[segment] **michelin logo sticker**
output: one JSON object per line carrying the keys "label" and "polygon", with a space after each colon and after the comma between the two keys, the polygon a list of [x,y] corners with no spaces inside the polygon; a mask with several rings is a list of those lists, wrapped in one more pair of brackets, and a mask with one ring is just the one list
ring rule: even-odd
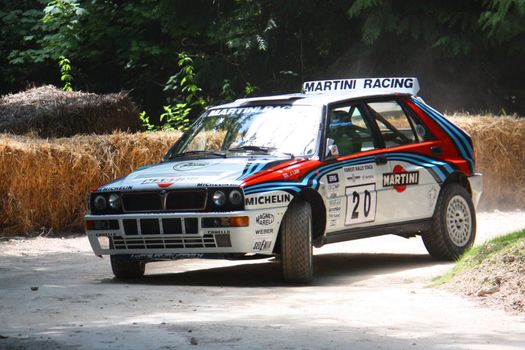
{"label": "michelin logo sticker", "polygon": [[282,191],[274,191],[272,192],[268,192],[264,194],[249,195],[245,197],[245,205],[247,209],[252,209],[256,208],[261,209],[275,207],[279,207],[286,206],[293,199],[292,195],[286,192]]}

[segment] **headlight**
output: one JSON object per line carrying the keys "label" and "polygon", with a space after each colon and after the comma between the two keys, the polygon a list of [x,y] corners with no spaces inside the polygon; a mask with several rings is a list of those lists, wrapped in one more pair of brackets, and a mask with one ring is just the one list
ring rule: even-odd
{"label": "headlight", "polygon": [[121,199],[119,195],[114,193],[110,195],[108,199],[109,206],[113,209],[119,209],[121,205]]}
{"label": "headlight", "polygon": [[241,192],[237,190],[232,190],[229,195],[229,199],[230,203],[236,206],[240,205],[242,202],[242,196]]}
{"label": "headlight", "polygon": [[221,206],[225,204],[226,200],[226,196],[225,196],[224,192],[220,191],[216,191],[213,195],[212,199],[214,204],[217,206]]}
{"label": "headlight", "polygon": [[104,196],[100,195],[99,195],[95,197],[94,201],[94,205],[95,209],[99,210],[103,210],[106,209],[107,203],[107,202]]}

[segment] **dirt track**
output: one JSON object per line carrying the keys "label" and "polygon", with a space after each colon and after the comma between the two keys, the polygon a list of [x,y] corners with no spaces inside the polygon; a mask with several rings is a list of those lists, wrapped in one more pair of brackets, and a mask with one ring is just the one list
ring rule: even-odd
{"label": "dirt track", "polygon": [[[235,262],[207,260],[189,260],[147,265],[147,277],[135,283],[122,283],[113,281],[108,260],[94,257],[85,238],[59,239],[9,240],[0,243],[0,337],[0,349],[181,349],[185,348],[288,349],[525,349],[525,318],[480,306],[476,300],[463,298],[441,290],[426,287],[430,280],[450,268],[453,264],[436,262],[428,256],[420,240],[384,237],[332,245],[315,250],[316,277],[314,284],[308,287],[287,287],[279,282],[280,265],[270,260]],[[481,213],[478,217],[478,243],[494,235],[525,227],[525,212],[508,213]]]}

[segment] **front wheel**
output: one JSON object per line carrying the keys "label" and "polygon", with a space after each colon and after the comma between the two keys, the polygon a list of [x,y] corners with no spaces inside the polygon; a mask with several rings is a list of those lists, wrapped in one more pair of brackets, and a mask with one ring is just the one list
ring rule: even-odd
{"label": "front wheel", "polygon": [[306,284],[310,283],[313,277],[313,268],[312,257],[313,253],[312,240],[312,220],[311,207],[308,202],[294,202],[289,207],[283,219],[281,230],[281,243],[282,265],[283,275],[285,282],[296,284]]}
{"label": "front wheel", "polygon": [[433,219],[431,231],[423,234],[422,236],[424,244],[431,256],[443,260],[453,260],[457,259],[469,248],[473,245],[476,233],[476,217],[474,207],[469,193],[465,188],[457,184],[451,184],[443,188],[438,199],[435,212]]}
{"label": "front wheel", "polygon": [[138,278],[143,276],[145,271],[145,263],[141,261],[137,261],[129,260],[127,256],[119,255],[112,255],[110,256],[112,271],[116,278],[121,279],[125,279]]}

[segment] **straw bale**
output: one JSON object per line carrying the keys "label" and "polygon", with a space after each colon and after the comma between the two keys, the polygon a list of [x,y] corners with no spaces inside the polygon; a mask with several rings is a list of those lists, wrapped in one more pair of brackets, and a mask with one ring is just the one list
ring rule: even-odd
{"label": "straw bale", "polygon": [[108,133],[114,130],[125,130],[136,131],[141,127],[138,118],[138,109],[127,93],[107,94],[103,95],[81,92],[66,92],[53,86],[49,85],[31,89],[15,94],[3,96],[0,100],[0,132],[5,132],[17,134],[34,133],[42,137],[66,137],[81,133],[86,134],[95,133],[99,134]]}
{"label": "straw bale", "polygon": [[[20,136],[0,134],[0,233],[7,235],[20,234],[52,228],[56,232],[82,229],[83,216],[86,211],[86,200],[90,189],[111,180],[125,175],[139,166],[158,162],[168,149],[181,135],[176,132],[133,133],[115,132],[107,135],[80,135],[68,138],[46,139],[26,135]],[[460,126],[472,136],[477,157],[477,171],[483,173],[485,187],[480,209],[525,209],[525,124],[525,120],[513,117],[451,116],[451,120]],[[214,141],[213,137],[202,140],[212,148]]]}
{"label": "straw bale", "polygon": [[525,209],[525,118],[518,118],[514,116],[502,116],[498,117],[486,116],[463,116],[455,115],[449,118],[472,136],[476,158],[476,171],[483,173],[484,179],[484,192],[481,203],[481,209]]}
{"label": "straw bale", "polygon": [[133,134],[120,132],[115,132],[108,135],[95,135],[77,136],[70,138],[44,139],[27,136],[19,136],[0,134],[0,200],[0,232],[6,235],[12,235],[38,231],[46,232],[51,228],[54,232],[82,229],[83,217],[87,209],[87,195],[92,188],[118,177],[123,176],[133,169],[146,164],[158,162],[168,149],[179,137],[181,133],[170,133],[166,132]]}

